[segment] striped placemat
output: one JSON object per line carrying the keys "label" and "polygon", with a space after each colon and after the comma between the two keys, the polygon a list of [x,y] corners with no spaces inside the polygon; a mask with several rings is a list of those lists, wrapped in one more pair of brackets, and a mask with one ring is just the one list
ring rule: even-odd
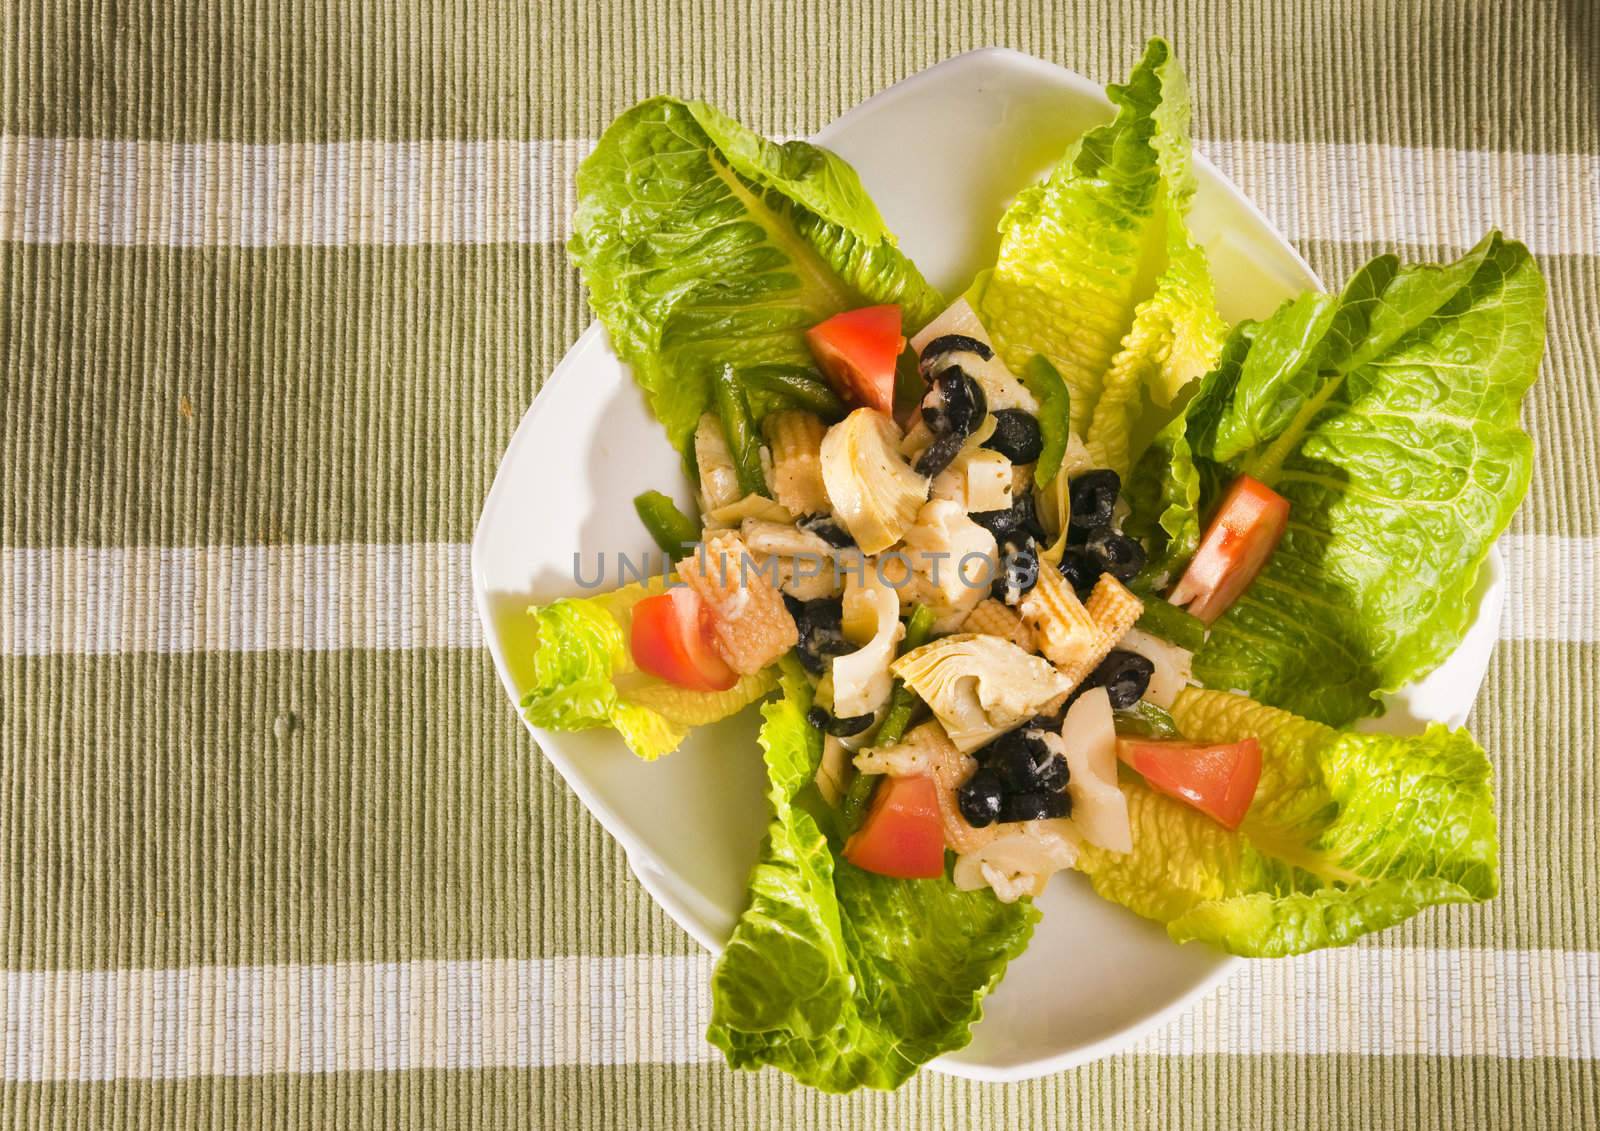
{"label": "striped placemat", "polygon": [[[299,4],[176,0],[149,6],[22,0],[0,11],[0,1127],[1004,1127],[1579,1127],[1600,1125],[1600,79],[1600,10],[1588,3],[1242,4],[756,4],[703,0]],[[707,97],[769,134],[807,134],[875,90],[973,45],[1009,44],[1107,81],[1123,74],[1150,33],[1170,36],[1192,77],[1200,145],[1333,281],[1379,250],[1430,259],[1459,253],[1492,224],[1529,243],[1551,283],[1549,359],[1525,415],[1539,451],[1532,491],[1504,543],[1511,598],[1472,727],[1496,763],[1504,894],[1487,907],[1437,909],[1363,946],[1249,967],[1187,1015],[1100,1064],[1023,1085],[978,1085],[925,1073],[895,1095],[819,1096],[774,1073],[733,1074],[703,1041],[709,959],[648,901],[612,844],[537,753],[499,690],[469,603],[467,540],[503,447],[544,376],[589,319],[565,254],[574,167],[615,112],[658,90]]]}

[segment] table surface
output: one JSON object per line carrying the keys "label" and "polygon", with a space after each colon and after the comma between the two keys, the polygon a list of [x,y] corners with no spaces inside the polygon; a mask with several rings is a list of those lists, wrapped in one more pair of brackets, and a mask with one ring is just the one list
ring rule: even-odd
{"label": "table surface", "polygon": [[[1600,584],[1600,4],[1028,3],[973,11],[967,4],[489,3],[253,5],[182,0],[152,7],[23,0],[0,13],[0,1054],[0,1126],[958,1127],[1571,1127],[1600,1125]],[[1198,143],[1334,282],[1375,253],[1451,257],[1495,224],[1530,244],[1550,282],[1549,354],[1524,416],[1539,450],[1531,492],[1504,542],[1510,592],[1500,641],[1471,725],[1496,765],[1504,892],[1487,907],[1437,909],[1356,948],[1248,967],[1188,1015],[1109,1060],[1025,1085],[985,1086],[925,1074],[897,1093],[823,1097],[772,1073],[733,1074],[703,1041],[709,961],[643,894],[614,846],[539,755],[498,688],[469,603],[467,542],[502,449],[541,381],[589,319],[564,250],[575,165],[617,111],[658,90],[704,96],[769,134],[805,134],[893,81],[971,46],[1006,43],[1106,81],[1121,76],[1156,33],[1171,37],[1192,78]]]}

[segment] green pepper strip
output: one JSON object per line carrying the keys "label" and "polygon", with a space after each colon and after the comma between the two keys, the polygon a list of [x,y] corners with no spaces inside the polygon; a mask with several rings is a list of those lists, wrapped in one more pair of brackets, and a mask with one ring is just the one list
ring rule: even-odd
{"label": "green pepper strip", "polygon": [[1204,623],[1187,612],[1159,598],[1149,597],[1144,599],[1144,609],[1136,624],[1137,628],[1190,651],[1197,651],[1205,642],[1207,630]]}
{"label": "green pepper strip", "polygon": [[636,513],[658,546],[672,559],[677,560],[685,554],[687,547],[691,547],[700,540],[701,530],[696,522],[681,512],[671,498],[656,490],[647,490],[633,499]]}
{"label": "green pepper strip", "polygon": [[1115,730],[1118,735],[1130,735],[1158,739],[1177,739],[1183,737],[1171,715],[1164,709],[1146,700],[1139,700],[1131,707],[1113,712]]}
{"label": "green pepper strip", "polygon": [[1039,403],[1039,421],[1044,446],[1033,470],[1035,482],[1041,486],[1048,484],[1059,471],[1068,442],[1070,410],[1070,392],[1063,378],[1045,356],[1036,354],[1017,376]]}
{"label": "green pepper strip", "polygon": [[822,380],[798,368],[782,366],[758,366],[739,371],[739,377],[748,387],[765,391],[798,408],[809,410],[827,419],[838,420],[847,414],[848,408],[842,399]]}

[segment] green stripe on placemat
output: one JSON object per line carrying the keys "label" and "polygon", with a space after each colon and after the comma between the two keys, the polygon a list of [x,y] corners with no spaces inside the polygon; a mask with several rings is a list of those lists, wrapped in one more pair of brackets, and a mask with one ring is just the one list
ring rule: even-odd
{"label": "green stripe on placemat", "polygon": [[482,651],[413,651],[0,659],[0,793],[7,819],[0,826],[0,965],[10,970],[142,968],[430,958],[548,957],[567,953],[684,952],[694,947],[628,877],[622,854],[536,753]]}
{"label": "green stripe on placemat", "polygon": [[218,250],[0,245],[0,349],[16,404],[0,421],[0,472],[9,484],[0,535],[6,545],[159,545],[468,539],[504,446],[540,382],[584,324],[577,283],[559,248],[540,246]]}
{"label": "green stripe on placemat", "polygon": [[[1192,77],[1197,136],[1589,152],[1600,150],[1600,111],[1578,92],[1593,81],[1593,49],[1600,27],[1593,7],[1582,3],[1504,5],[1488,0],[1420,0],[1407,6],[1253,2],[1217,7],[1167,0],[1134,5],[1034,0],[1001,5],[868,3],[777,6],[697,0],[556,0],[538,5],[450,2],[405,8],[376,2],[310,6],[285,0],[254,5],[183,0],[122,20],[116,8],[76,1],[14,9],[0,20],[0,91],[8,91],[0,123],[10,133],[184,140],[317,141],[333,138],[593,137],[627,104],[662,91],[708,98],[767,133],[809,133],[879,89],[963,50],[1000,43],[1068,65],[1102,82],[1118,81],[1150,34],[1170,37]],[[46,91],[78,91],[77,97],[32,97]]]}
{"label": "green stripe on placemat", "polygon": [[730,1075],[719,1067],[605,1066],[211,1079],[189,1083],[45,1084],[0,1086],[0,1108],[30,1127],[92,1126],[101,1131],[160,1126],[175,1131],[231,1125],[337,1127],[347,1131],[458,1126],[484,1131],[515,1131],[535,1127],[630,1131],[643,1127],[736,1128],[740,1131],[839,1131],[857,1128],[1071,1128],[1075,1131],[1236,1131],[1240,1128],[1315,1127],[1336,1131],[1397,1131],[1425,1126],[1583,1128],[1600,1122],[1600,1062],[1524,1059],[1272,1055],[1243,1058],[1120,1056],[1039,1082],[986,1086],[924,1073],[896,1093],[829,1097],[787,1086],[775,1072]]}
{"label": "green stripe on placemat", "polygon": [[1482,691],[1468,722],[1473,734],[1491,755],[1501,851],[1501,895],[1490,903],[1443,913],[1437,910],[1401,928],[1394,942],[1430,941],[1490,947],[1551,946],[1600,950],[1600,922],[1592,912],[1600,885],[1600,838],[1587,834],[1600,827],[1600,761],[1591,755],[1600,726],[1600,645],[1502,640],[1496,647]]}

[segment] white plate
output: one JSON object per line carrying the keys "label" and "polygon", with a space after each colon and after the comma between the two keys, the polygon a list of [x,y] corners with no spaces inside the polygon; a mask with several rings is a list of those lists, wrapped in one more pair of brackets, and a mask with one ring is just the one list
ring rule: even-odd
{"label": "white plate", "polygon": [[[510,443],[483,511],[473,547],[474,594],[494,659],[512,703],[519,702],[532,646],[527,604],[581,591],[572,578],[575,552],[591,578],[597,553],[642,555],[651,546],[631,507],[632,497],[649,488],[672,490],[685,505],[690,496],[677,459],[597,324],[584,333],[549,379]],[[1046,171],[1079,132],[1110,116],[1102,90],[1080,75],[1014,52],[990,48],[951,59],[870,99],[823,130],[816,139],[851,161],[912,259],[945,294],[955,296],[995,254],[995,223],[1014,193]],[[1199,944],[1178,947],[1157,927],[1095,897],[1080,876],[1058,876],[1039,903],[1044,916],[1030,948],[991,997],[970,1045],[933,1063],[934,1070],[986,1080],[1021,1080],[1082,1063],[1119,1048],[1220,981],[1237,962]],[[624,846],[633,871],[653,897],[702,945],[719,950],[744,906],[745,884],[767,817],[754,709],[693,734],[678,752],[653,764],[640,763],[608,730],[565,734],[530,728],[543,751],[605,828]],[[1214,167],[1197,157],[1199,184],[1191,224],[1209,255],[1227,320],[1267,315],[1286,296],[1321,285],[1302,259]],[[1491,553],[1479,590],[1478,619],[1456,655],[1428,680],[1397,697],[1383,726],[1414,729],[1424,719],[1463,722],[1487,667],[1502,600],[1499,555]]]}

